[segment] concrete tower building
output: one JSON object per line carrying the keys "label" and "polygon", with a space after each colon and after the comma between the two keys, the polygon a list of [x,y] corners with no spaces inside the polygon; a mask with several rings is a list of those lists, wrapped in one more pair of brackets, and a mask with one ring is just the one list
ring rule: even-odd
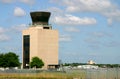
{"label": "concrete tower building", "polygon": [[32,12],[30,13],[32,20],[32,25],[27,29],[22,31],[23,39],[22,44],[23,42],[23,68],[28,68],[29,66],[29,64],[33,56],[34,57],[36,56],[43,60],[44,64],[45,64],[43,68],[46,69],[49,67],[57,67],[58,63],[58,30],[52,30],[52,26],[48,24],[49,19],[50,15],[50,12]]}

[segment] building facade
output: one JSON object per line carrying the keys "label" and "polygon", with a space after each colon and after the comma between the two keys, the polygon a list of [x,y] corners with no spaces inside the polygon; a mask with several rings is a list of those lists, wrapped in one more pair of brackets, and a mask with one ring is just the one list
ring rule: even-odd
{"label": "building facade", "polygon": [[90,60],[86,63],[89,64],[97,64],[92,60]]}
{"label": "building facade", "polygon": [[28,68],[29,66],[29,64],[33,56],[34,57],[36,56],[43,60],[44,64],[45,64],[43,68],[46,69],[51,66],[52,66],[56,67],[58,64],[58,30],[52,30],[52,26],[48,24],[49,19],[50,15],[50,13],[48,12],[31,12],[30,15],[31,13],[32,22],[33,22],[31,26],[27,29],[22,31],[23,41],[22,40],[23,46],[22,44],[23,48],[23,68]]}

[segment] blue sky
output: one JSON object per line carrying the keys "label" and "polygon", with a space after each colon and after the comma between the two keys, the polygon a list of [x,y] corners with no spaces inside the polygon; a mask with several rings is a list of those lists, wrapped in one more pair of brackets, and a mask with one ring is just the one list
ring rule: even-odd
{"label": "blue sky", "polygon": [[30,12],[37,11],[50,11],[51,13],[50,22],[48,23],[52,24],[53,28],[59,30],[59,59],[63,62],[70,62],[85,63],[89,60],[93,60],[97,63],[108,63],[112,64],[117,63],[115,64],[120,64],[120,12],[120,1],[118,0],[0,0],[0,48],[0,52],[3,53],[11,51],[14,52],[20,56],[20,60],[22,57],[22,36],[21,31],[24,29],[28,28],[31,23]]}

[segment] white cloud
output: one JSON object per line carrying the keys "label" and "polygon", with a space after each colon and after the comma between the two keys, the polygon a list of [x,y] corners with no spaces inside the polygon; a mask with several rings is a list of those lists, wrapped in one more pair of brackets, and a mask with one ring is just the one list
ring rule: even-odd
{"label": "white cloud", "polygon": [[101,13],[108,18],[108,24],[110,24],[114,21],[112,20],[119,21],[120,21],[120,17],[119,19],[120,15],[120,9],[114,9],[114,10],[106,12]]}
{"label": "white cloud", "polygon": [[107,21],[110,26],[113,22],[114,21],[110,18],[108,18]]}
{"label": "white cloud", "polygon": [[[0,27],[0,42],[3,41],[9,41],[10,39],[10,38],[14,32],[18,32],[19,33],[23,30],[27,28],[27,25],[23,24],[21,24],[19,25],[13,26],[9,28],[4,28]],[[11,34],[11,32],[12,32],[12,33]]]}
{"label": "white cloud", "polygon": [[8,36],[4,34],[0,34],[0,41],[8,41],[10,39],[9,36]]}
{"label": "white cloud", "polygon": [[113,16],[117,17],[120,16],[120,10],[116,9],[106,12],[102,13],[108,17],[113,17]]}
{"label": "white cloud", "polygon": [[80,32],[80,30],[74,27],[69,27],[64,29],[66,30],[64,31],[73,32]]}
{"label": "white cloud", "polygon": [[[14,32],[18,32],[19,33],[23,30],[27,28],[27,25],[23,24],[21,24],[19,25],[13,26],[9,28],[5,29],[7,28],[4,28],[0,27],[0,42],[3,41],[9,41],[10,39],[10,38]],[[12,33],[11,34],[11,32],[12,32]]]}
{"label": "white cloud", "polygon": [[4,28],[0,27],[0,34],[4,33],[6,30]]}
{"label": "white cloud", "polygon": [[26,4],[30,4],[31,5],[35,3],[35,0],[1,0],[0,2],[7,3],[8,3],[21,2]]}
{"label": "white cloud", "polygon": [[116,41],[113,41],[109,42],[105,44],[104,45],[104,46],[111,47],[119,47],[120,46],[120,42]]}
{"label": "white cloud", "polygon": [[97,37],[112,37],[112,34],[105,32],[91,32],[93,33],[89,33],[94,37],[94,36]]}
{"label": "white cloud", "polygon": [[66,10],[69,12],[73,12],[86,11],[98,11],[102,10],[102,11],[111,7],[112,7],[114,6],[110,6],[113,4],[109,1],[111,0],[54,0],[56,1],[52,0],[50,1],[53,2],[60,4],[58,3],[60,3],[65,6],[66,6]]}
{"label": "white cloud", "polygon": [[21,0],[19,1],[27,4],[34,4],[35,2],[35,0]]}
{"label": "white cloud", "polygon": [[97,40],[93,38],[88,38],[84,40],[86,42],[92,44],[100,44],[100,41]]}
{"label": "white cloud", "polygon": [[7,29],[0,27],[0,41],[6,41],[10,39],[8,35],[6,35]]}
{"label": "white cloud", "polygon": [[27,25],[23,24],[19,25],[18,25],[11,27],[11,30],[16,32],[20,32],[25,29],[27,29]]}
{"label": "white cloud", "polygon": [[[68,12],[72,12],[85,11],[94,11],[95,12],[104,11],[109,8],[110,8],[112,4],[111,3],[109,0],[74,0],[76,1],[70,0],[71,1],[68,0],[67,1],[63,1],[65,5],[66,3],[67,7],[66,9]],[[76,7],[76,5],[77,5],[77,6]]]}
{"label": "white cloud", "polygon": [[16,0],[0,0],[4,3],[11,3],[15,1]]}
{"label": "white cloud", "polygon": [[[61,5],[66,7],[66,11],[69,12],[77,13],[80,12],[92,12],[99,13],[108,18],[108,19],[111,18],[111,20],[108,20],[108,23],[112,23],[113,20],[118,21],[120,21],[120,17],[119,19],[120,15],[120,10],[119,6],[114,3],[110,0],[55,0],[55,4],[56,3],[60,4],[61,2]],[[51,2],[54,2],[54,0],[51,0]]]}
{"label": "white cloud", "polygon": [[49,0],[50,2],[55,3],[60,3],[58,1],[60,0]]}
{"label": "white cloud", "polygon": [[[107,45],[105,44],[106,43],[106,41],[104,41],[103,39],[110,37],[110,38],[113,37],[112,34],[106,32],[92,32],[92,33],[89,33],[90,37],[84,40],[88,44],[88,46],[93,48],[100,48],[103,45],[103,46]],[[102,41],[101,41],[102,40]]]}
{"label": "white cloud", "polygon": [[[119,47],[120,46],[120,42],[117,41],[111,41],[111,40],[104,40],[109,38],[110,39],[110,38],[113,38],[113,35],[111,33],[107,33],[107,32],[92,32],[92,33],[89,33],[89,35],[92,35],[90,37],[84,40],[84,42],[86,42],[90,48],[91,47],[91,48],[102,48],[102,47]],[[109,37],[111,37],[109,38]]]}
{"label": "white cloud", "polygon": [[96,19],[94,18],[85,17],[81,18],[70,14],[65,14],[67,13],[62,10],[58,8],[54,7],[46,9],[51,12],[52,12],[52,15],[50,21],[53,23],[60,25],[72,26],[85,25],[96,24]]}
{"label": "white cloud", "polygon": [[101,48],[101,41],[95,39],[90,37],[90,38],[85,39],[84,42],[87,43],[88,47],[92,48],[93,49],[97,49]]}
{"label": "white cloud", "polygon": [[63,14],[63,10],[59,9],[61,8],[54,7],[50,7],[52,8],[49,8],[46,10],[52,12],[52,15],[56,16],[54,15],[60,15],[61,14],[62,15]]}
{"label": "white cloud", "polygon": [[67,35],[60,35],[59,40],[61,42],[65,42],[72,41],[71,36]]}
{"label": "white cloud", "polygon": [[71,15],[66,15],[64,16],[57,16],[53,17],[53,22],[56,24],[62,25],[73,26],[83,25],[96,24],[96,20],[93,18],[89,18],[87,17],[81,18]]}
{"label": "white cloud", "polygon": [[19,17],[24,16],[25,16],[26,13],[25,12],[22,8],[18,7],[17,6],[14,10],[14,15]]}

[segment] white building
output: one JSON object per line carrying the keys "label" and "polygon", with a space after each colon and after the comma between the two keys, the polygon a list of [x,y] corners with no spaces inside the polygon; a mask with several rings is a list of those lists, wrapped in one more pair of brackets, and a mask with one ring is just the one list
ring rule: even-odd
{"label": "white building", "polygon": [[86,63],[89,64],[94,64],[96,63],[92,60],[90,60]]}

